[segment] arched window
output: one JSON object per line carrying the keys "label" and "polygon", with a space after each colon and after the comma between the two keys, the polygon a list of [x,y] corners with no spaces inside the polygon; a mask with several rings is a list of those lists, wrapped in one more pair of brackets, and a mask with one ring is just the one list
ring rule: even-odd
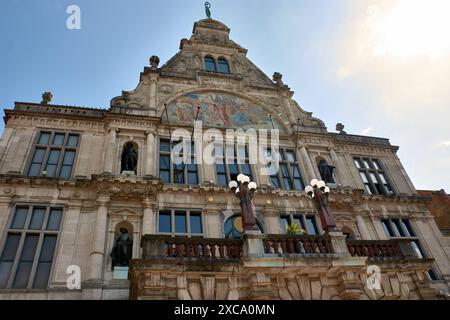
{"label": "arched window", "polygon": [[227,60],[223,58],[219,58],[218,61],[218,72],[221,73],[228,74],[230,73],[229,66]]}
{"label": "arched window", "polygon": [[216,67],[214,58],[208,56],[204,58],[205,68],[206,71],[209,72],[216,72]]}
{"label": "arched window", "polygon": [[[231,216],[227,219],[224,225],[224,232],[225,238],[234,239],[238,239],[240,238],[243,231],[242,218],[240,214],[239,214]],[[259,230],[263,233],[263,228],[257,218],[256,220],[256,224]]]}

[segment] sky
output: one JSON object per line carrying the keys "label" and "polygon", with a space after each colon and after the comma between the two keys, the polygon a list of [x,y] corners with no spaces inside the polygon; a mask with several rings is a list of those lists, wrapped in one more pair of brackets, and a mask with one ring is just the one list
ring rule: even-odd
{"label": "sky", "polygon": [[[450,190],[450,21],[450,0],[210,0],[212,17],[231,27],[231,39],[248,49],[248,57],[270,77],[275,71],[283,74],[283,81],[295,92],[294,97],[301,107],[324,121],[330,131],[334,131],[336,123],[343,122],[348,133],[390,138],[391,144],[399,146],[398,156],[417,189]],[[162,1],[140,0],[0,0],[0,109],[12,109],[15,101],[28,102],[40,102],[43,91],[52,91],[54,104],[107,108],[112,98],[136,87],[140,74],[151,55],[159,55],[162,65],[178,51],[181,38],[190,38],[194,22],[205,18],[204,0],[166,0]],[[65,25],[69,15],[66,11],[70,5],[77,5],[81,10],[80,30],[71,30]],[[5,124],[0,123],[0,132]]]}

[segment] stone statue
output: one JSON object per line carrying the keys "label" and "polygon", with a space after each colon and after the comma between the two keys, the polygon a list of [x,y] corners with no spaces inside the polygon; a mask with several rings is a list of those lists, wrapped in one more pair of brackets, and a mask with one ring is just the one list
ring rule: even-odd
{"label": "stone statue", "polygon": [[282,74],[278,72],[275,72],[273,75],[273,80],[277,85],[281,86],[285,85],[284,84],[282,80]]}
{"label": "stone statue", "polygon": [[209,2],[205,2],[205,10],[207,18],[211,18],[211,10],[210,12],[211,4]]}
{"label": "stone statue", "polygon": [[333,176],[333,171],[335,167],[333,166],[328,165],[326,161],[322,159],[322,160],[319,161],[318,167],[322,180],[327,183],[335,183]]}
{"label": "stone statue", "polygon": [[160,61],[160,60],[158,56],[153,55],[152,57],[151,55],[151,57],[149,61],[150,61],[150,65],[152,70],[157,70],[158,65]]}
{"label": "stone statue", "polygon": [[115,241],[112,251],[110,255],[112,259],[112,271],[115,266],[128,266],[129,262],[132,258],[132,246],[133,242],[132,237],[128,234],[128,230],[125,228],[121,228],[119,233],[121,233]]}
{"label": "stone statue", "polygon": [[134,148],[133,143],[129,142],[125,146],[122,153],[121,162],[121,171],[132,171],[136,172],[137,162],[138,158],[136,150]]}
{"label": "stone statue", "polygon": [[41,104],[47,104],[52,101],[53,96],[51,92],[44,92],[42,95],[42,99]]}
{"label": "stone statue", "polygon": [[344,125],[341,123],[337,123],[336,126],[336,131],[337,131],[341,134],[346,134],[346,131],[344,131]]}

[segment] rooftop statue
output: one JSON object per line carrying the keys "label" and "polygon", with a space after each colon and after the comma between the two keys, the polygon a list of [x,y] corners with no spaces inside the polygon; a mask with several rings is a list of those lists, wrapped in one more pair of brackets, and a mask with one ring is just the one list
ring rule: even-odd
{"label": "rooftop statue", "polygon": [[209,2],[205,2],[205,10],[207,18],[211,18],[211,13],[210,9],[211,5]]}

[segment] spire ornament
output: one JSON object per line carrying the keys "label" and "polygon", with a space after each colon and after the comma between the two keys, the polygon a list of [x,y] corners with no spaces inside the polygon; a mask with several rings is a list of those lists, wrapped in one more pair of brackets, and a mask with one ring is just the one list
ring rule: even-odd
{"label": "spire ornament", "polygon": [[211,4],[209,2],[205,2],[205,10],[207,18],[211,19],[209,18],[211,18],[211,10],[210,12]]}

